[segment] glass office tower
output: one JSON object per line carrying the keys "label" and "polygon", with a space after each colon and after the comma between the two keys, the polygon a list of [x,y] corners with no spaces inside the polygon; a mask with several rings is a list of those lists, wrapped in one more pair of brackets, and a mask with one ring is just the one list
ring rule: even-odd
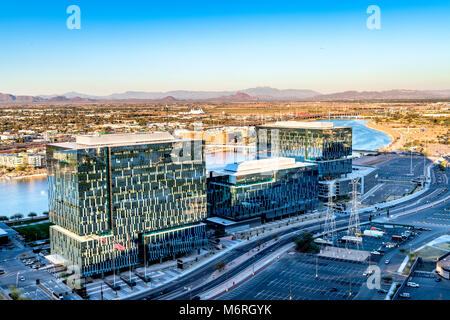
{"label": "glass office tower", "polygon": [[218,216],[234,220],[242,220],[256,217],[260,217],[264,220],[301,213],[315,209],[318,203],[318,172],[317,165],[308,163],[300,163],[290,158],[272,158],[270,159],[248,161],[237,164],[231,164],[221,171],[212,172],[208,180],[208,212],[210,216]]}
{"label": "glass office tower", "polygon": [[154,133],[152,134],[117,134],[94,136],[78,136],[76,143],[64,143],[49,145],[47,149],[47,162],[49,189],[50,220],[55,224],[50,230],[52,254],[57,254],[66,260],[69,265],[75,265],[83,277],[137,264],[144,256],[149,260],[156,260],[168,257],[173,257],[206,245],[206,227],[200,221],[206,218],[206,171],[203,156],[203,140],[177,140],[167,133]]}
{"label": "glass office tower", "polygon": [[319,166],[319,178],[324,179],[333,179],[352,172],[352,161],[350,157],[352,153],[352,127],[336,127],[330,122],[306,122],[288,121],[258,126],[256,127],[257,137],[257,144],[258,158],[262,159],[269,157],[290,157],[294,158],[298,161],[303,161],[315,163]]}

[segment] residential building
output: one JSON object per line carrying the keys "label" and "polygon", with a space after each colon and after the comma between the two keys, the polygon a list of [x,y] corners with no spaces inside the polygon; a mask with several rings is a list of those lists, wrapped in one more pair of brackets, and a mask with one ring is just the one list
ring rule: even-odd
{"label": "residential building", "polygon": [[27,154],[26,156],[26,160],[28,165],[34,168],[41,168],[45,167],[45,154]]}
{"label": "residential building", "polygon": [[16,153],[14,154],[0,154],[0,166],[6,167],[9,168],[14,168],[19,167],[25,165],[25,160],[22,154],[18,154]]}

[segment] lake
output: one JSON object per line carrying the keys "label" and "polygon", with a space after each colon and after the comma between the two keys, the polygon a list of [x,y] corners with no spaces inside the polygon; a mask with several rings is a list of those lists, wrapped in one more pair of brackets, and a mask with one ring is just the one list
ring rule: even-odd
{"label": "lake", "polygon": [[[45,179],[30,179],[22,180],[0,181],[0,216],[11,216],[17,213],[20,213],[26,216],[31,212],[35,212],[39,215],[48,210],[47,187],[47,180]],[[353,149],[375,150],[390,143],[390,139],[386,134],[366,127],[367,120],[354,120],[339,119],[331,121],[336,125],[341,126],[351,126],[353,129]],[[255,158],[252,153],[244,154],[239,153],[235,155],[221,152],[213,155],[207,155],[207,169],[211,170],[222,167],[227,163],[246,160]]]}

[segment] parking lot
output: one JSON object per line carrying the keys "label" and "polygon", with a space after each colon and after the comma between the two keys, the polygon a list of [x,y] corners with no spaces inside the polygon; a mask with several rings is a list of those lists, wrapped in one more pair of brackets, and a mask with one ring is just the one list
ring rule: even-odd
{"label": "parking lot", "polygon": [[[388,161],[376,164],[375,165],[379,170],[379,179],[400,180],[409,180],[413,177],[417,177],[424,174],[424,161],[423,156],[412,156],[412,175],[410,174],[411,164],[411,159],[409,155],[405,155],[403,156],[399,156],[395,158]],[[431,163],[431,160],[427,159],[425,163],[427,165]]]}
{"label": "parking lot", "polygon": [[382,182],[380,187],[363,199],[362,202],[365,205],[373,205],[387,201],[395,200],[397,198],[402,197],[409,194],[416,188],[417,184],[415,183],[404,181],[406,182],[398,181],[392,181],[388,182]]}
{"label": "parking lot", "polygon": [[[350,249],[354,249],[363,250],[371,252],[378,252],[381,254],[371,254],[371,262],[377,262],[386,253],[394,249],[396,245],[407,244],[412,239],[420,235],[422,231],[414,230],[412,228],[399,225],[381,224],[374,223],[371,225],[365,225],[361,227],[361,233],[364,233],[364,230],[368,230],[372,227],[379,229],[385,232],[383,236],[378,238],[377,237],[365,236],[362,237],[362,243],[358,245],[353,243],[340,243],[336,241],[335,245],[339,247],[346,247]],[[400,236],[406,232],[410,232],[410,237],[401,241],[393,241],[391,236]],[[337,232],[337,239],[340,239],[344,236],[348,236],[347,231]]]}
{"label": "parking lot", "polygon": [[286,255],[250,280],[218,298],[222,300],[240,300],[244,299],[253,300],[294,300],[347,300],[352,299],[358,293],[360,286],[366,282],[366,276],[362,276],[369,264],[365,263],[342,261],[337,259],[317,257],[313,255],[294,253]]}
{"label": "parking lot", "polygon": [[[373,165],[378,168],[378,178],[381,186],[367,196],[362,202],[363,204],[370,205],[386,201],[389,201],[407,195],[416,189],[417,183],[412,181],[424,175],[424,166],[423,157],[413,156],[412,161],[412,174],[410,174],[411,166],[411,160],[409,156],[399,156],[388,161]],[[430,160],[426,159],[426,165],[430,164]]]}
{"label": "parking lot", "polygon": [[[429,276],[426,274],[415,273],[408,281],[416,283],[420,286],[418,288],[406,287],[399,293],[409,293],[410,299],[415,300],[450,300],[450,281],[445,279],[440,278],[442,280],[436,283],[436,276]],[[405,299],[400,297],[397,299]]]}
{"label": "parking lot", "polygon": [[81,299],[77,294],[72,294],[70,289],[57,278],[58,275],[51,274],[50,270],[45,270],[49,264],[43,256],[32,252],[32,248],[26,247],[14,240],[9,246],[3,246],[0,252],[0,269],[4,270],[4,274],[0,275],[0,287],[7,292],[11,285],[17,287],[23,292],[23,296],[33,300],[49,300],[53,298],[39,286],[36,284],[36,280],[39,280],[41,285],[50,291],[69,293],[64,299]]}

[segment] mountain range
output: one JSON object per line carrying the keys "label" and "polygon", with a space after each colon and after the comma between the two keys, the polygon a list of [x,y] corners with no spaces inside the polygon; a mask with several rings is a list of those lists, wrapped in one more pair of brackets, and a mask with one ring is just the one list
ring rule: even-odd
{"label": "mountain range", "polygon": [[117,93],[105,96],[97,96],[74,92],[68,92],[62,95],[20,96],[16,96],[12,94],[4,94],[0,93],[0,103],[13,103],[78,102],[113,101],[144,101],[165,102],[188,101],[206,101],[229,102],[262,101],[342,101],[369,100],[381,100],[434,99],[450,99],[450,90],[399,90],[377,91],[348,91],[329,94],[322,94],[316,91],[303,89],[286,89],[282,90],[269,87],[257,87],[235,91],[195,91],[181,90],[162,92],[129,91],[122,93]]}

